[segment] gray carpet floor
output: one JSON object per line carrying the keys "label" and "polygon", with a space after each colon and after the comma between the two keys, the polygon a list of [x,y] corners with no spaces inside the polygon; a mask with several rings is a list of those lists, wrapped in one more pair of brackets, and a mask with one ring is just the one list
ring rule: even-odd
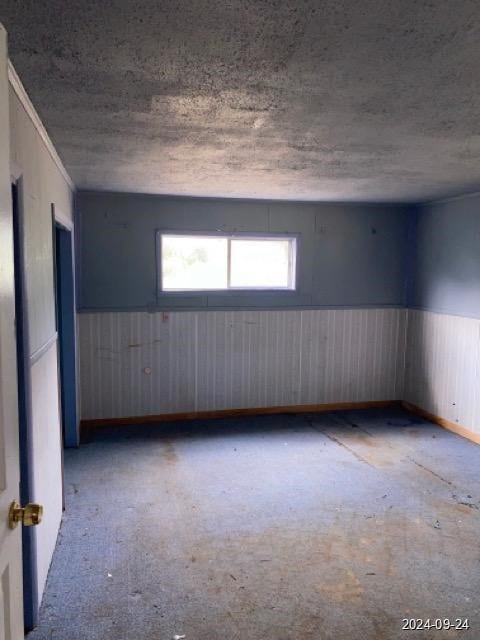
{"label": "gray carpet floor", "polygon": [[[42,607],[39,626],[27,640],[165,640],[185,635],[185,640],[339,640],[416,638],[480,639],[480,447],[401,410],[389,410],[274,416],[103,429],[79,449],[66,451],[66,509]],[[402,631],[403,618],[469,620],[470,630]]]}

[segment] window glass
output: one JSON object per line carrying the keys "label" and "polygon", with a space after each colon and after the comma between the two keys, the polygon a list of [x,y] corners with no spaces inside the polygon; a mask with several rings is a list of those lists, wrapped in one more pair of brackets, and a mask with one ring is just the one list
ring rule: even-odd
{"label": "window glass", "polygon": [[239,287],[243,288],[256,287],[291,288],[290,277],[290,260],[291,244],[290,240],[238,239],[231,239],[231,258],[230,285],[235,288]]}
{"label": "window glass", "polygon": [[251,237],[214,235],[210,236],[160,233],[161,258],[160,273],[162,291],[188,291],[242,289],[295,289],[296,238],[291,237],[275,237],[267,236]]}
{"label": "window glass", "polygon": [[167,290],[190,290],[223,289],[227,288],[227,261],[228,243],[226,238],[218,237],[184,236],[162,235],[162,289]]}

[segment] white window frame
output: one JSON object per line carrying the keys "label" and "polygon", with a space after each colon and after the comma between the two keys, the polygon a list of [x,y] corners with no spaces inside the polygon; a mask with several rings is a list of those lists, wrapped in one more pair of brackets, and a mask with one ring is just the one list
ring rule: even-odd
{"label": "white window frame", "polygon": [[[297,287],[297,270],[298,234],[254,233],[236,233],[232,234],[219,232],[195,232],[164,230],[157,230],[157,272],[158,290],[160,294],[201,294],[206,292],[220,294],[240,292],[252,292],[256,291],[265,292],[271,291],[278,292],[294,292]],[[164,289],[163,284],[162,241],[164,236],[177,237],[182,236],[209,239],[217,238],[227,239],[227,284],[226,288],[204,289]],[[288,286],[284,287],[261,286],[253,287],[236,287],[231,285],[231,240],[269,241],[276,240],[288,240],[290,245],[289,258],[289,271]]]}

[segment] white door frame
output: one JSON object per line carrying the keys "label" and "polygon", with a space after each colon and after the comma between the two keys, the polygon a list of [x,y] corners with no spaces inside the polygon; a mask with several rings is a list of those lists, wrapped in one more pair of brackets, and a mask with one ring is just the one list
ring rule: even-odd
{"label": "white door frame", "polygon": [[23,626],[23,602],[21,528],[10,529],[8,515],[12,501],[19,501],[19,482],[20,478],[19,455],[17,373],[15,327],[15,298],[10,153],[9,91],[7,37],[6,31],[0,23],[0,640],[20,640],[24,637]]}

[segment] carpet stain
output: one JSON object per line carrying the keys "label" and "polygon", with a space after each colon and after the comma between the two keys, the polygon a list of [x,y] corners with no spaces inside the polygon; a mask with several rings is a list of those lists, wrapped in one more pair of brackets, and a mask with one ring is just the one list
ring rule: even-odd
{"label": "carpet stain", "polygon": [[178,455],[175,449],[174,443],[170,440],[165,440],[163,448],[161,454],[162,460],[168,463],[173,464],[178,462]]}

